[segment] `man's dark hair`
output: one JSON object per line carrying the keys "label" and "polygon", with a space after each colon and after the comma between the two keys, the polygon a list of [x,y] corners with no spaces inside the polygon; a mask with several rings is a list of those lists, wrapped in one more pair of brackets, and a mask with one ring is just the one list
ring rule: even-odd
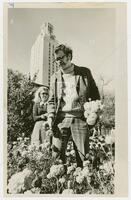
{"label": "man's dark hair", "polygon": [[62,50],[67,57],[70,53],[71,57],[71,61],[72,60],[73,54],[73,52],[71,48],[62,44],[58,46],[55,48],[55,54],[59,53],[57,52],[61,50],[61,52]]}

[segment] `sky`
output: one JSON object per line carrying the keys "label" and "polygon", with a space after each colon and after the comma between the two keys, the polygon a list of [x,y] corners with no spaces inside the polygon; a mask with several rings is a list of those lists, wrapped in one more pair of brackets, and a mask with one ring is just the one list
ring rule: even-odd
{"label": "sky", "polygon": [[112,89],[113,85],[114,75],[114,70],[116,63],[116,47],[115,12],[114,8],[102,8],[96,9],[92,8],[78,9],[63,9],[49,8],[51,9],[43,8],[39,9],[23,8],[10,8],[8,15],[8,67],[21,72],[25,74],[29,73],[30,65],[30,58],[31,48],[36,38],[40,32],[40,28],[43,23],[47,22],[51,23],[54,27],[54,33],[57,40],[61,43],[68,44],[73,50],[73,58],[72,62],[77,65],[84,66],[90,68],[95,78],[99,80],[100,76],[104,77],[105,81],[111,80],[110,84]]}

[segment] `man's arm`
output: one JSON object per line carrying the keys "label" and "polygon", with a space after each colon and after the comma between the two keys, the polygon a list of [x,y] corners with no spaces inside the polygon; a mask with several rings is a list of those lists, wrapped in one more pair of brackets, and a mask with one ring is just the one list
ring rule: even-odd
{"label": "man's arm", "polygon": [[97,87],[91,72],[88,68],[88,72],[89,84],[89,88],[90,92],[89,90],[89,95],[92,101],[93,100],[100,100],[100,96],[99,92],[98,87]]}

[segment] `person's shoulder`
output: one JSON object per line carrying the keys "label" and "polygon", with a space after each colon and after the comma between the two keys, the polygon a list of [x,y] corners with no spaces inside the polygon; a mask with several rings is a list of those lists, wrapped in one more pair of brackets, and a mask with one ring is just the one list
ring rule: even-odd
{"label": "person's shoulder", "polygon": [[84,75],[90,74],[91,71],[90,68],[83,66],[79,66],[75,65],[75,68],[78,73]]}

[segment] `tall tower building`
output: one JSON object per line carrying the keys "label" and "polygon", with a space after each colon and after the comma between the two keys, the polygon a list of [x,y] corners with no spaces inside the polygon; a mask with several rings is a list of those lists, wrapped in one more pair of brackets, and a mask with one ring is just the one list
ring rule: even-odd
{"label": "tall tower building", "polygon": [[50,25],[52,24],[45,22],[41,27],[41,31],[34,43],[31,49],[31,57],[30,66],[30,70],[31,80],[36,74],[36,78],[35,83],[48,86],[50,85],[50,78],[52,74],[56,71],[57,71],[58,67],[56,63],[54,61],[55,57],[54,56],[54,50],[57,45],[58,45],[58,41],[57,41],[55,36],[53,32],[53,25]]}

